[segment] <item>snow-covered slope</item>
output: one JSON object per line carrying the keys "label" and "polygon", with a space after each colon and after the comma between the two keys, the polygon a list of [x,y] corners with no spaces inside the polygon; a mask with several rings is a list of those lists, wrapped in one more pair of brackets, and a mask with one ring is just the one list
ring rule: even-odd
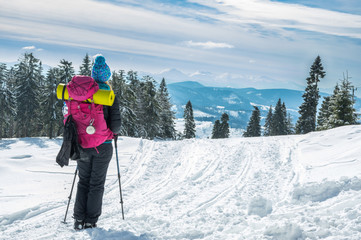
{"label": "snow-covered slope", "polygon": [[128,138],[122,138],[119,143],[119,151],[125,212],[125,221],[121,219],[115,157],[111,163],[107,178],[103,209],[103,214],[98,222],[99,228],[76,232],[72,228],[72,214],[73,200],[70,208],[67,225],[62,223],[75,169],[75,163],[63,168],[58,167],[54,160],[62,140],[49,140],[40,138],[14,139],[0,140],[0,239],[185,239],[353,239],[361,239],[361,126],[349,126],[322,132],[316,132],[301,136],[219,139],[221,140],[200,139],[177,141],[152,141]]}

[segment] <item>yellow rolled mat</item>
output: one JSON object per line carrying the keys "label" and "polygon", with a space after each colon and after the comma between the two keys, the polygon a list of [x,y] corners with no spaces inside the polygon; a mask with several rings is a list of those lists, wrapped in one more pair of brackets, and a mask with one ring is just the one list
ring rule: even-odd
{"label": "yellow rolled mat", "polygon": [[[99,89],[93,96],[94,103],[97,104],[103,105],[112,106],[114,101],[115,95],[113,91],[109,90],[107,90]],[[58,99],[62,99],[62,96],[64,87],[65,87],[64,98],[64,100],[68,100],[69,99],[69,95],[67,90],[66,88],[66,84],[62,83],[60,83],[57,88],[57,97]],[[88,99],[89,101],[91,100],[89,99]]]}

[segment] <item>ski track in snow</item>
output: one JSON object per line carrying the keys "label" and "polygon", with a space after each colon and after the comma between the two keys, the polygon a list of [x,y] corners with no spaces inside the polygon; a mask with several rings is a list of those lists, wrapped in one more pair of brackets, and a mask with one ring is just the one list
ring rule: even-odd
{"label": "ski track in snow", "polygon": [[[123,239],[127,240],[152,239],[268,239],[286,240],[307,239],[361,239],[361,150],[358,146],[361,140],[361,126],[351,126],[299,136],[217,139],[195,139],[179,141],[151,141],[142,139],[120,138],[118,149],[120,164],[125,216],[125,222],[121,218],[119,189],[116,171],[115,154],[109,168],[105,190],[102,215],[99,220],[99,228],[75,232],[72,228],[72,210],[76,191],[75,187],[67,218],[68,224],[62,224],[76,163],[72,162],[68,167],[60,168],[53,163],[61,144],[60,140],[30,139],[6,139],[0,141],[1,161],[0,173],[5,174],[0,180],[9,179],[12,174],[18,173],[26,180],[25,184],[30,190],[44,187],[45,191],[26,192],[22,194],[16,190],[22,185],[16,185],[11,189],[4,184],[0,186],[0,204],[9,207],[24,203],[28,200],[34,203],[18,211],[0,210],[0,239]],[[23,163],[24,168],[13,168]],[[49,187],[49,182],[59,186]],[[8,199],[15,199],[12,206]]]}

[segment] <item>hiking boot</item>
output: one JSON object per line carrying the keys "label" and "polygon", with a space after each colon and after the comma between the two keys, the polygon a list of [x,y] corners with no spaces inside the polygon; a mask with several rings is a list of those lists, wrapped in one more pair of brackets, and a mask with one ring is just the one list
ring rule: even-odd
{"label": "hiking boot", "polygon": [[96,228],[97,227],[96,223],[85,223],[84,225],[84,229],[92,228]]}
{"label": "hiking boot", "polygon": [[79,220],[75,219],[74,224],[74,229],[76,230],[80,230],[84,229],[84,221],[83,220]]}

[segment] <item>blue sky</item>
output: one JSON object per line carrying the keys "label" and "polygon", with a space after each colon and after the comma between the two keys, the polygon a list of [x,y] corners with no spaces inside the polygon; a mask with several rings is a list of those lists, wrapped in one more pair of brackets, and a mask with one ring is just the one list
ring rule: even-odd
{"label": "blue sky", "polygon": [[[320,86],[322,90],[331,92],[337,81],[341,79],[344,72],[348,71],[351,81],[360,89],[357,95],[361,96],[361,0],[321,0],[317,1],[305,0],[209,0],[169,1],[151,0],[147,1],[133,0],[67,0],[57,1],[35,0],[16,0],[8,1],[0,0],[0,62],[14,62],[26,51],[31,51],[46,64],[56,66],[62,58],[71,61],[77,69],[86,53],[93,55],[99,53],[103,54],[112,70],[133,70],[141,72],[159,74],[161,72],[166,73],[168,69],[175,69],[183,74],[181,79],[188,80],[187,76],[209,86],[276,88],[304,89],[310,67],[317,55],[320,55],[326,72],[326,78],[321,81]],[[179,79],[168,79],[168,82],[179,81]]]}

